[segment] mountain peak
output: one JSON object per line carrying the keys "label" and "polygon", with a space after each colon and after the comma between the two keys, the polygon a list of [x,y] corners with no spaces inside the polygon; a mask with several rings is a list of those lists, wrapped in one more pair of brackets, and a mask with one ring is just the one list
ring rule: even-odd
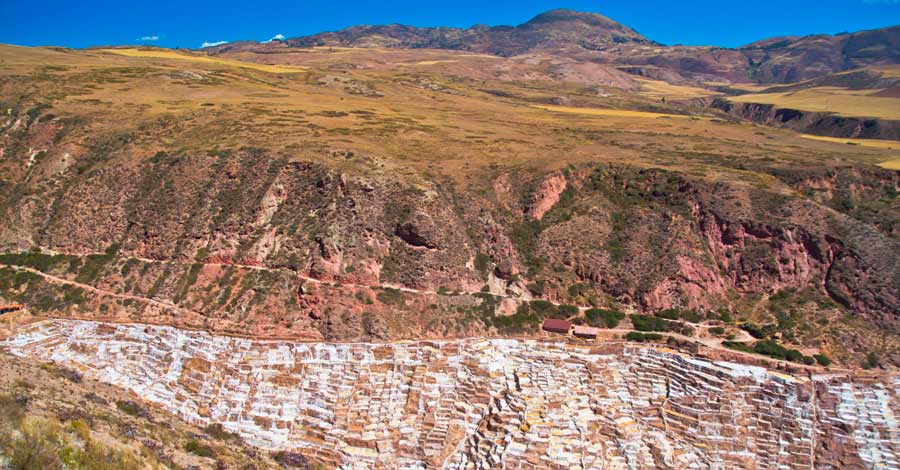
{"label": "mountain peak", "polygon": [[653,43],[632,29],[600,14],[563,9],[556,9],[539,14],[527,22],[516,26],[493,26],[477,25],[467,29],[451,28],[419,28],[394,24],[352,27],[343,30],[290,39],[285,42],[292,47],[323,46],[417,48],[454,49],[508,56],[524,53],[539,49],[553,49],[580,48],[596,50],[623,43]]}
{"label": "mountain peak", "polygon": [[567,9],[554,9],[539,14],[524,24],[527,25],[534,25],[564,22],[582,22],[590,25],[599,26],[624,26],[617,22],[597,13],[589,12],[584,12]]}

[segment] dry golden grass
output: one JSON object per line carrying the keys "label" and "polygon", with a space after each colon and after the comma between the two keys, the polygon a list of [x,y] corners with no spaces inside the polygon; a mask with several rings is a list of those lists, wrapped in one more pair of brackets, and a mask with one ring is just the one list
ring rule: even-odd
{"label": "dry golden grass", "polygon": [[621,117],[646,119],[669,118],[692,118],[692,116],[684,115],[660,113],[630,110],[590,108],[563,106],[547,105],[532,105],[532,107],[545,110],[562,113],[581,114],[594,116]]}
{"label": "dry golden grass", "polygon": [[866,147],[900,150],[900,141],[896,141],[876,139],[863,139],[843,138],[822,136],[805,134],[801,134],[801,137],[808,139],[829,142],[863,146]]}
{"label": "dry golden grass", "polygon": [[[764,90],[771,85],[762,85],[746,83],[722,83],[720,84],[736,90],[740,90],[750,92],[756,92]],[[707,84],[712,86],[719,85],[719,83],[711,82],[707,82]]]}
{"label": "dry golden grass", "polygon": [[[258,64],[249,52],[234,67],[200,56],[186,56],[173,52],[157,57],[131,56],[111,51],[0,47],[0,79],[13,75],[33,77],[30,86],[39,91],[31,101],[50,104],[56,116],[81,116],[90,121],[90,132],[84,139],[130,132],[135,139],[122,159],[149,158],[159,151],[196,152],[252,146],[298,158],[317,159],[353,171],[357,160],[333,159],[324,149],[343,149],[370,156],[394,176],[415,178],[421,172],[444,175],[464,185],[495,166],[556,170],[567,165],[605,161],[668,168],[718,180],[738,180],[771,187],[781,184],[765,175],[733,169],[735,159],[823,164],[846,162],[873,164],[896,158],[891,149],[815,143],[788,132],[679,114],[677,105],[655,113],[641,110],[660,105],[658,99],[625,92],[609,98],[583,93],[583,85],[554,82],[468,79],[455,73],[429,69],[428,79],[453,89],[447,93],[415,85],[408,68],[333,69],[332,64],[454,60],[462,54],[410,51],[343,50],[335,54],[320,52],[269,54],[259,60],[310,58],[304,73],[268,73],[288,64]],[[549,96],[576,102],[582,107],[542,105]],[[349,84],[360,83],[378,92],[374,95],[361,94]],[[157,119],[179,125],[159,127]],[[337,76],[343,81],[322,79]]]}
{"label": "dry golden grass", "polygon": [[210,57],[179,52],[171,50],[161,49],[111,48],[113,49],[100,49],[97,51],[121,55],[130,57],[143,58],[170,59],[183,60],[207,64],[246,68],[271,73],[295,73],[307,71],[305,67],[297,66],[287,66],[262,64],[215,57]]}
{"label": "dry golden grass", "polygon": [[871,90],[856,91],[833,87],[818,87],[798,91],[775,93],[766,93],[742,95],[730,98],[731,101],[746,103],[770,104],[775,106],[813,112],[828,112],[851,117],[870,117],[895,120],[900,120],[900,98],[866,96]]}
{"label": "dry golden grass", "polygon": [[419,61],[412,63],[415,65],[434,65],[446,63],[455,63],[459,61],[457,60],[427,60],[425,61]]}
{"label": "dry golden grass", "polygon": [[900,159],[893,159],[895,160],[891,160],[879,163],[878,165],[884,168],[892,170],[900,170]]}
{"label": "dry golden grass", "polygon": [[669,84],[663,81],[640,79],[641,87],[641,95],[659,98],[664,97],[668,99],[679,100],[685,100],[722,95],[718,92],[714,92],[704,88]]}

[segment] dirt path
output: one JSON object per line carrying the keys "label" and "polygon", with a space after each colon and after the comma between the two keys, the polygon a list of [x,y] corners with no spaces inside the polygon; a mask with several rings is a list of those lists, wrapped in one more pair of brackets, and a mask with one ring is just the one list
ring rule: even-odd
{"label": "dirt path", "polygon": [[[204,316],[204,313],[184,308],[172,303],[149,298],[100,289],[90,285],[48,274],[30,267],[0,264],[0,266],[29,272],[52,282],[71,285],[99,295],[127,299],[181,312],[194,315]],[[820,370],[819,367],[778,360],[755,354],[729,348],[723,345],[724,339],[715,337],[701,337],[700,330],[707,330],[714,326],[680,320],[681,323],[691,326],[695,332],[692,337],[672,332],[657,332],[663,335],[685,341],[697,343],[709,348],[748,358],[763,359],[773,363],[812,370]],[[287,268],[272,268],[261,266],[233,263],[201,263],[210,266],[234,267],[262,271],[288,273],[304,281],[324,285],[335,284],[329,281],[313,278]],[[436,291],[419,289],[387,284],[369,285],[341,282],[342,285],[360,288],[388,288],[419,295],[443,295]],[[158,260],[134,256],[127,257],[149,263],[186,265],[190,263],[167,260]],[[43,253],[55,255],[86,256],[99,253],[78,254],[64,253],[42,248]],[[490,294],[498,297],[522,302],[530,300],[522,297],[500,294]],[[618,329],[602,329],[603,332],[626,334],[637,330],[616,328]],[[734,340],[743,342],[751,341],[753,337],[741,330],[741,336]],[[101,319],[97,316],[85,319],[114,322],[114,319]],[[455,291],[461,294],[483,294],[483,292],[463,291]],[[582,313],[592,307],[586,306],[577,306]],[[559,306],[563,303],[548,300],[553,305]],[[298,338],[277,338],[287,340],[298,340]]]}
{"label": "dirt path", "polygon": [[174,304],[144,297],[119,293],[97,288],[93,286],[48,274],[33,268],[21,266],[0,264],[0,267],[5,267],[38,275],[46,280],[59,284],[71,285],[102,296],[106,296],[132,300],[157,306],[163,308],[175,310],[184,313],[189,313],[199,315],[203,315],[203,313],[181,307]]}
{"label": "dirt path", "polygon": [[[380,289],[392,289],[418,295],[448,295],[448,293],[442,293],[435,290],[419,289],[387,283],[375,284],[363,284],[341,281],[330,281],[314,278],[288,268],[272,268],[263,266],[235,263],[213,262],[205,262],[200,264],[208,266],[233,267],[252,270],[279,273],[286,273],[304,281],[321,285],[332,285],[338,283],[342,285],[357,288]],[[547,299],[534,299],[527,297],[505,294],[487,293],[495,297],[523,302],[534,300],[543,300],[556,306],[571,305]],[[127,258],[149,263],[156,263],[183,266],[188,266],[195,264],[170,260],[160,260],[136,256],[127,256]],[[94,252],[90,253],[66,253],[40,247],[42,253],[54,255],[79,256],[101,255],[105,253]],[[705,329],[713,326],[690,322],[683,320],[677,320],[696,329]],[[449,292],[465,295],[487,294],[482,291],[455,290]],[[582,313],[594,306],[574,305]],[[15,268],[20,268],[18,265],[0,265]],[[32,272],[39,273],[30,268],[26,268]]]}
{"label": "dirt path", "polygon": [[[203,316],[203,313],[180,307],[174,304],[144,297],[118,293],[94,287],[90,285],[48,274],[32,268],[13,265],[0,264],[0,266],[28,272],[40,276],[50,282],[75,286],[98,295],[127,299],[181,312]],[[722,345],[722,338],[700,338],[696,336],[687,336],[672,332],[657,332],[662,335],[684,341],[698,343],[707,348],[726,352],[733,355],[765,361],[775,364],[814,371],[822,371],[819,367],[778,360],[755,354],[728,348]],[[622,328],[615,328],[611,329],[601,329],[601,332],[624,335],[637,330]],[[93,316],[79,319],[116,323],[134,323],[113,319]],[[284,338],[266,338],[274,340],[309,341],[303,339],[286,337]],[[707,328],[710,326],[684,322],[696,328]],[[521,339],[540,339],[543,337],[531,336],[525,336]],[[839,369],[831,367],[833,371],[842,371],[850,369]],[[58,317],[62,319],[78,319],[74,317]],[[314,280],[325,284],[327,281]],[[447,338],[456,340],[465,338]],[[229,336],[240,336],[238,335],[226,334]],[[43,317],[43,319],[57,317]],[[413,290],[411,292],[424,292]],[[267,269],[257,267],[257,269]]]}

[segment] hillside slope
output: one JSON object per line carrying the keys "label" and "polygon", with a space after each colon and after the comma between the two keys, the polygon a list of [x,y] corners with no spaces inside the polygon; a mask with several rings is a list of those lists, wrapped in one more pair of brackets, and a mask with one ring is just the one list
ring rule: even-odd
{"label": "hillside slope", "polygon": [[[443,337],[533,332],[544,316],[580,316],[583,312],[545,302],[643,312],[672,309],[771,325],[771,334],[788,344],[826,350],[834,357],[855,361],[877,349],[886,363],[899,363],[896,336],[900,311],[900,212],[897,195],[900,175],[875,165],[896,158],[896,151],[807,140],[788,132],[756,127],[621,89],[611,96],[572,82],[487,81],[413,68],[350,68],[344,51],[312,50],[305,67],[271,69],[194,54],[165,52],[134,57],[107,50],[83,51],[2,47],[7,66],[0,73],[3,119],[0,123],[0,209],[6,222],[0,228],[0,297],[24,302],[36,314],[162,323],[263,337],[347,340],[364,338]],[[371,50],[373,62],[392,53]]]}

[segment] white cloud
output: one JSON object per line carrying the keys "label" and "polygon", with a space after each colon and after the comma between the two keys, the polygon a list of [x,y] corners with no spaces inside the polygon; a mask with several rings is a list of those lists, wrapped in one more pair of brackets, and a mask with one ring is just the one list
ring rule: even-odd
{"label": "white cloud", "polygon": [[200,48],[204,48],[216,46],[228,43],[228,41],[218,41],[214,42],[205,42],[204,41]]}
{"label": "white cloud", "polygon": [[285,39],[285,36],[282,34],[276,34],[276,35],[269,39],[270,40],[262,41],[262,43],[270,43],[277,40],[277,41],[281,41]]}
{"label": "white cloud", "polygon": [[149,35],[147,36],[143,36],[139,38],[138,37],[138,41],[155,41],[159,40],[159,36],[157,35]]}

